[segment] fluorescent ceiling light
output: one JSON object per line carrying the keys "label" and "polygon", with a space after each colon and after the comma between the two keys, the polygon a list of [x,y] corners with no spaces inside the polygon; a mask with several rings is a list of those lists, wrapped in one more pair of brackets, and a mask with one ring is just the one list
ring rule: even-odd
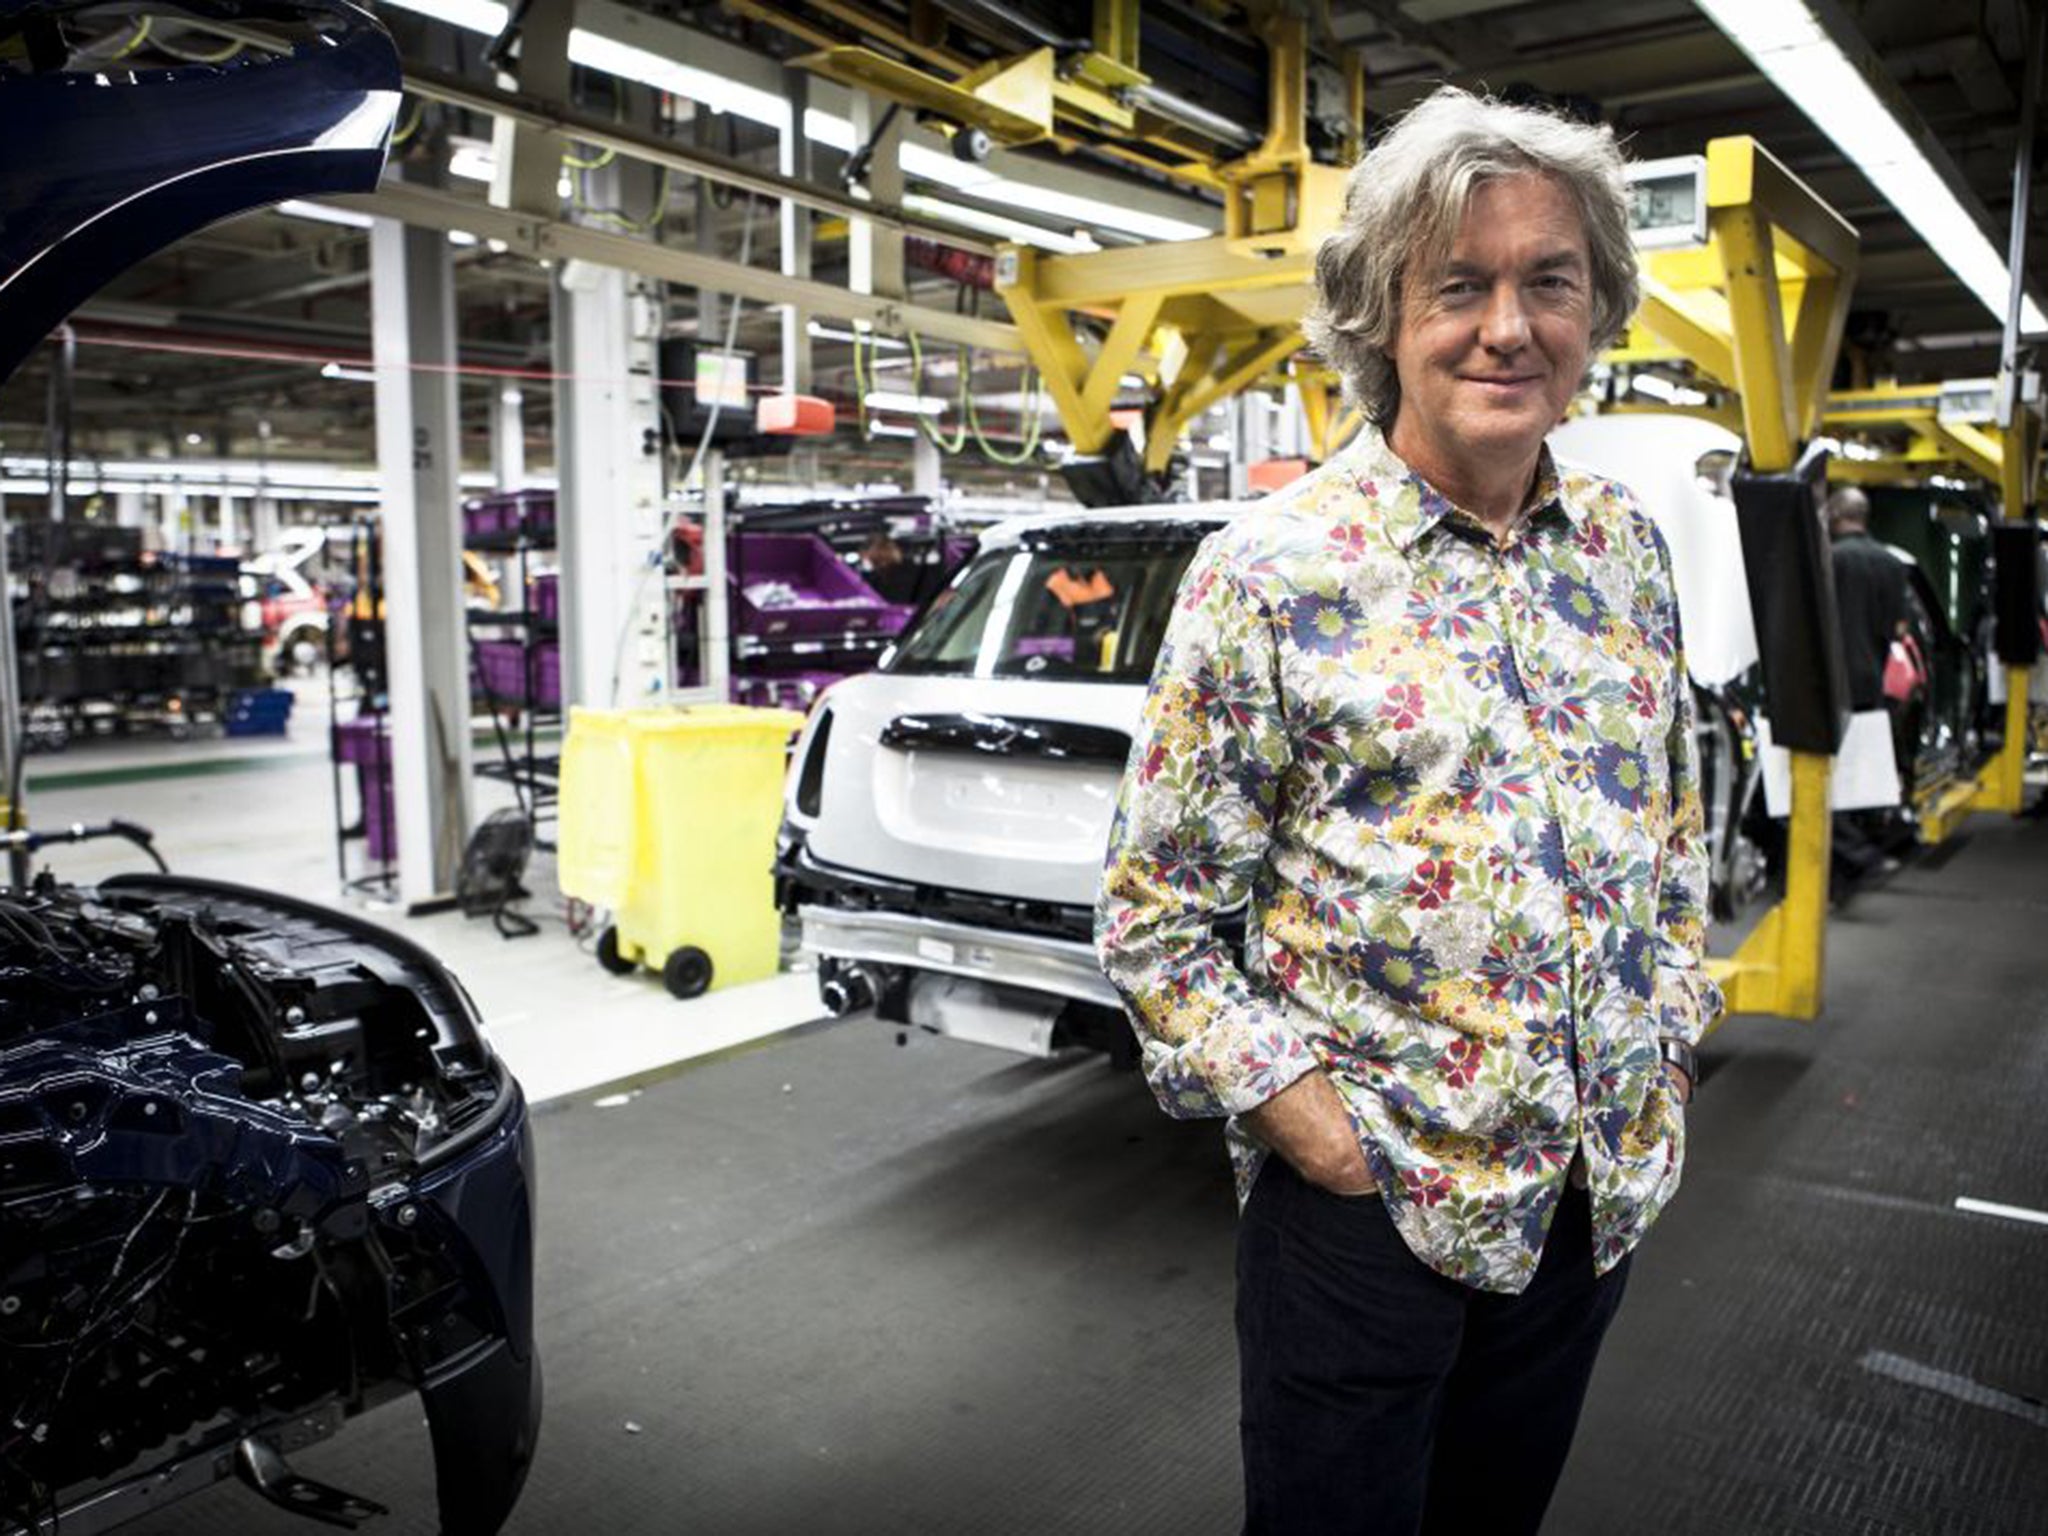
{"label": "fluorescent ceiling light", "polygon": [[789,103],[780,96],[630,45],[619,43],[580,27],[571,30],[567,52],[571,62],[644,83],[685,97],[715,111],[729,112],[784,130],[790,121]]}
{"label": "fluorescent ceiling light", "polygon": [[477,236],[469,231],[459,230],[450,230],[447,235],[449,243],[461,247],[468,247],[477,245],[479,241]]}
{"label": "fluorescent ceiling light", "polygon": [[371,216],[350,210],[329,207],[308,201],[293,199],[276,203],[274,211],[291,217],[358,228],[369,228],[373,222]]}
{"label": "fluorescent ceiling light", "polygon": [[805,136],[811,141],[824,144],[843,153],[851,153],[857,143],[851,120],[814,108],[807,108],[804,119]]}
{"label": "fluorescent ceiling light", "polygon": [[1161,241],[1176,241],[1207,237],[1213,232],[1200,225],[1049,189],[998,178],[974,187],[978,197],[1080,223],[1118,229]]}
{"label": "fluorescent ceiling light", "polygon": [[938,151],[921,144],[906,141],[900,146],[899,165],[905,175],[962,190],[983,188],[1002,183],[1002,179],[983,165],[959,160],[948,151]]}
{"label": "fluorescent ceiling light", "polygon": [[[979,197],[1086,225],[1099,225],[1159,240],[1206,238],[1214,231],[1203,225],[1011,180],[981,165],[957,160],[950,153],[906,141],[898,159],[907,175],[959,189],[972,188]],[[789,102],[778,95],[576,26],[567,40],[570,61],[671,92],[708,107],[786,131],[790,122]],[[495,0],[382,0],[391,5],[479,33],[498,35],[506,23],[506,8]],[[849,154],[858,142],[850,120],[813,107],[805,112],[803,126],[807,138]],[[997,231],[955,217],[954,221],[1004,237],[1057,250],[1091,250],[1092,245],[1056,245],[1040,234],[1027,241],[1015,225]],[[451,166],[451,174],[487,179]]]}
{"label": "fluorescent ceiling light", "polygon": [[447,171],[451,176],[488,183],[493,180],[496,166],[495,154],[489,145],[476,141],[452,140],[453,148]]}
{"label": "fluorescent ceiling light", "polygon": [[918,395],[902,392],[877,390],[868,392],[864,397],[864,403],[868,408],[892,410],[922,415],[938,415],[947,409],[950,402],[942,398]]}
{"label": "fluorescent ceiling light", "polygon": [[871,332],[861,332],[832,328],[814,320],[807,324],[807,334],[815,338],[845,342],[864,341],[874,348],[904,350],[908,344],[898,339],[876,335]]}
{"label": "fluorescent ceiling light", "polygon": [[1699,391],[1673,382],[1655,374],[1638,373],[1631,376],[1630,385],[1633,392],[1674,405],[1696,405],[1706,403],[1707,396]]}
{"label": "fluorescent ceiling light", "polygon": [[328,379],[375,383],[377,376],[373,370],[349,367],[335,362],[329,362],[322,367],[321,376]]}
{"label": "fluorescent ceiling light", "polygon": [[[1803,0],[1698,0],[1699,6],[1759,68],[1845,154],[1973,294],[1995,314],[2004,317],[2009,299],[2010,273],[2005,260],[1905,126],[1884,103],[1865,76],[1828,33]],[[2030,296],[2022,296],[2021,326],[2027,333],[2048,330],[2048,318]]]}
{"label": "fluorescent ceiling light", "polygon": [[1917,337],[1901,338],[1897,344],[1901,350],[1940,350],[2000,346],[2003,333],[1995,329],[1965,332],[1928,333]]}
{"label": "fluorescent ceiling light", "polygon": [[[920,194],[905,195],[901,203],[906,211],[920,213],[1019,244],[1026,244],[1060,253],[1073,254],[1099,249],[1095,242],[1075,235],[1063,235],[993,213]],[[986,193],[989,188],[977,188],[977,193]]]}
{"label": "fluorescent ceiling light", "polygon": [[870,422],[866,428],[870,436],[913,437],[917,436],[917,428],[882,422]]}

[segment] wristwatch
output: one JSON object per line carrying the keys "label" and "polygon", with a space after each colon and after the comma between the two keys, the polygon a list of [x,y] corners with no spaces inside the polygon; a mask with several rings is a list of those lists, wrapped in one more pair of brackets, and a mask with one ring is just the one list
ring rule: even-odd
{"label": "wristwatch", "polygon": [[1665,1064],[1677,1067],[1686,1079],[1689,1093],[1697,1088],[1698,1082],[1697,1059],[1693,1047],[1682,1040],[1669,1036],[1659,1038],[1660,1057]]}

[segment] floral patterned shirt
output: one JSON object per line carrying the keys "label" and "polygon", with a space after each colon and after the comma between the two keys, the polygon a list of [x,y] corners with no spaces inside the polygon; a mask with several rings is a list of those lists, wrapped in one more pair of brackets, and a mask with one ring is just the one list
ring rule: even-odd
{"label": "floral patterned shirt", "polygon": [[[1566,1178],[1578,1163],[1590,1189],[1597,1268],[1611,1269],[1647,1229],[1680,1180],[1685,1122],[1659,1058],[1660,1034],[1696,1043],[1722,1004],[1703,967],[1705,876],[1691,701],[1668,553],[1651,521],[1622,485],[1541,462],[1533,499],[1505,549],[1367,431],[1346,453],[1242,514],[1205,541],[1187,572],[1156,665],[1111,835],[1096,937],[1103,967],[1125,1000],[1155,1093],[1174,1116],[1240,1115],[1320,1064],[1338,1085],[1388,1209],[1410,1248],[1433,1269],[1480,1289],[1516,1293],[1531,1280]],[[1233,1118],[1228,1131],[1243,1197],[1265,1151]],[[1246,905],[1244,959],[1214,931],[1217,914]]]}

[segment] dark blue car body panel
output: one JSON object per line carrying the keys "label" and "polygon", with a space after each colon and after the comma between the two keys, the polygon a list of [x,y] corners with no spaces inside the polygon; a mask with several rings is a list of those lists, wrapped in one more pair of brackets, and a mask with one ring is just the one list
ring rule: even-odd
{"label": "dark blue car body panel", "polygon": [[[291,4],[181,1],[161,9],[236,23],[286,25],[308,35],[286,54],[250,47],[226,62],[151,69],[0,71],[0,322],[0,382],[77,306],[142,257],[225,217],[294,197],[375,190],[402,84],[399,61],[388,36],[367,13],[341,0],[304,0]],[[48,54],[58,21],[78,5],[0,3],[0,39],[32,59]]]}

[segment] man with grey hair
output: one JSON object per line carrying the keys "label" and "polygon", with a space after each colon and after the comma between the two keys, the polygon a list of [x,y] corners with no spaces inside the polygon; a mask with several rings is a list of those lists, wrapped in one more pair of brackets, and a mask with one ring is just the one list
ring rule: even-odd
{"label": "man with grey hair", "polygon": [[[1445,89],[1412,111],[1353,171],[1342,226],[1321,247],[1309,335],[1370,423],[1350,448],[1207,539],[1187,573],[1153,678],[1115,820],[1097,923],[1098,952],[1139,1033],[1149,1080],[1170,1114],[1225,1116],[1239,1183],[1238,1307],[1247,1531],[1261,1533],[1535,1532],[1564,1462],[1600,1340],[1619,1303],[1631,1251],[1678,1185],[1695,1045],[1721,1004],[1702,967],[1705,883],[1689,689],[1667,552],[1652,524],[1621,485],[1557,468],[1544,445],[1598,348],[1617,338],[1637,297],[1623,167],[1610,132]],[[1217,915],[1243,904],[1249,915],[1242,958],[1216,934]]]}

